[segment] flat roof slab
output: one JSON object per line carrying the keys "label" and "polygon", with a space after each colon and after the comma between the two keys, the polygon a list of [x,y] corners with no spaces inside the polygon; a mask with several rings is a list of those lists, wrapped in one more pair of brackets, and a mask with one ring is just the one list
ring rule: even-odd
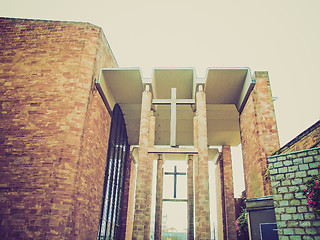
{"label": "flat roof slab", "polygon": [[[239,116],[254,86],[249,68],[208,68],[206,76],[203,80],[196,77],[194,68],[154,68],[152,79],[143,78],[140,68],[107,68],[101,70],[99,80],[95,83],[110,113],[116,103],[120,104],[126,122],[129,144],[134,145],[139,145],[139,136],[141,105],[143,88],[145,84],[151,85],[151,90],[153,94],[153,99],[171,99],[171,88],[176,88],[177,95],[176,99],[195,99],[195,94],[196,85],[204,84],[205,88],[207,105],[208,144],[212,146],[226,145],[237,146],[240,142]],[[193,119],[195,106],[187,105],[177,105],[177,145],[184,146],[193,145]],[[170,135],[170,105],[154,105],[156,120],[155,145],[169,145]]]}

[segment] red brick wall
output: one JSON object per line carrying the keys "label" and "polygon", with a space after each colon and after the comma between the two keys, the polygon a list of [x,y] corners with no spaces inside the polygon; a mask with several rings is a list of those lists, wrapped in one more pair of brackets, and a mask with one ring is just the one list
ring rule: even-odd
{"label": "red brick wall", "polygon": [[268,75],[268,72],[256,72],[254,77],[256,84],[240,116],[241,141],[242,145],[243,158],[245,181],[247,198],[251,198],[272,195],[270,183],[264,176],[267,167],[267,161],[266,157],[271,155],[274,152],[279,149],[279,142],[278,133],[275,116],[273,102]]}
{"label": "red brick wall", "polygon": [[226,238],[227,239],[237,239],[237,235],[235,223],[236,219],[235,208],[234,196],[233,181],[232,169],[231,154],[231,150],[230,146],[222,146],[222,157],[221,161],[224,162],[221,164],[223,169],[223,173],[220,174],[222,178],[224,191],[223,189],[224,194],[224,198],[221,200],[224,201],[223,207],[225,208],[223,219],[224,217],[224,224],[226,224],[225,230]]}
{"label": "red brick wall", "polygon": [[125,173],[125,177],[123,203],[121,226],[120,239],[132,239],[133,220],[134,202],[135,187],[136,171],[136,166],[134,161],[134,157],[128,152],[128,157],[126,165]]}
{"label": "red brick wall", "polygon": [[225,203],[224,199],[225,197],[224,193],[223,176],[223,162],[222,155],[220,155],[216,163],[216,189],[216,193],[217,199],[216,197],[217,215],[216,230],[218,238],[219,239],[227,240],[226,237],[226,220],[224,216],[225,216]]}
{"label": "red brick wall", "polygon": [[0,210],[0,238],[17,239],[95,239],[97,232],[101,203],[104,172],[110,121],[109,115],[100,97],[93,86],[94,78],[97,78],[100,67],[116,67],[116,63],[100,28],[90,24],[48,21],[21,20],[0,18],[0,127],[0,189],[1,193]]}

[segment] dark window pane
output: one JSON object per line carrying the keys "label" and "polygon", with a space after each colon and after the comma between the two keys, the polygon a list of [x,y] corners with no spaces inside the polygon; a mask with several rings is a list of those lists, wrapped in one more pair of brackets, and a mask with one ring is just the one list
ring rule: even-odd
{"label": "dark window pane", "polygon": [[118,239],[119,237],[118,231],[120,230],[122,196],[122,192],[124,181],[124,173],[126,158],[126,149],[128,149],[127,134],[124,119],[120,108],[118,104],[116,104],[113,111],[112,115],[111,128],[110,132],[108,150],[105,173],[105,179],[101,211],[99,231],[98,239]]}

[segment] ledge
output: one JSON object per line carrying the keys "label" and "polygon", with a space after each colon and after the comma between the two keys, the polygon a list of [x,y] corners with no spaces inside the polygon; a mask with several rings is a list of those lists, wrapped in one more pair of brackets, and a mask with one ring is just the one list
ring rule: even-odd
{"label": "ledge", "polygon": [[148,151],[150,153],[166,153],[175,154],[173,153],[180,154],[198,154],[198,149],[196,148],[178,148],[168,147],[164,147],[162,148],[149,148]]}
{"label": "ledge", "polygon": [[274,205],[273,196],[267,196],[263,197],[249,199],[246,199],[246,207],[248,211],[260,210],[267,209],[273,209],[274,207]]}

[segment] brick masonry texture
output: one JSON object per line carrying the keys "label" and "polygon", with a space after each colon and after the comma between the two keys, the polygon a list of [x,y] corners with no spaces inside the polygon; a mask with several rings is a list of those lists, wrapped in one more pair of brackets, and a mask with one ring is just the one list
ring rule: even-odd
{"label": "brick masonry texture", "polygon": [[224,198],[221,200],[224,201],[223,207],[224,206],[225,208],[225,212],[224,210],[225,215],[223,216],[224,220],[225,228],[226,239],[237,239],[237,235],[235,223],[236,220],[235,207],[234,193],[233,186],[232,165],[231,158],[231,150],[230,146],[222,146],[222,157],[221,161],[224,163],[219,163],[222,165],[223,171],[221,174],[224,188],[222,192],[224,192]]}
{"label": "brick masonry texture", "polygon": [[133,217],[133,212],[135,187],[136,171],[136,167],[135,163],[134,158],[131,153],[130,154],[128,150],[129,158],[125,166],[126,167],[125,172],[125,180],[123,194],[123,203],[121,225],[120,235],[120,239],[132,239]]}
{"label": "brick masonry texture", "polygon": [[188,196],[188,239],[194,239],[194,189],[193,185],[194,181],[193,172],[194,172],[193,163],[193,156],[188,156],[187,184],[188,190],[187,192]]}
{"label": "brick masonry texture", "polygon": [[195,183],[194,193],[195,213],[195,239],[210,239],[210,219],[209,196],[209,181],[208,170],[208,153],[207,130],[206,103],[205,92],[200,90],[196,92],[196,109],[197,107],[196,116],[198,125],[196,130],[197,132],[197,140],[196,140],[198,151],[198,158],[195,159],[194,163],[195,175],[194,173]]}
{"label": "brick masonry texture", "polygon": [[0,18],[0,133],[0,189],[1,193],[0,206],[0,239],[94,239],[97,235],[110,124],[110,116],[100,96],[94,86],[94,81],[98,76],[101,67],[118,67],[101,29],[88,23],[80,23]]}
{"label": "brick masonry texture", "polygon": [[320,217],[317,216],[309,210],[306,196],[303,195],[304,185],[313,174],[318,174],[319,172],[318,166],[320,163],[320,147],[306,150],[268,157],[269,168],[276,216],[279,238],[280,239],[320,239]]}
{"label": "brick masonry texture", "polygon": [[148,147],[154,145],[149,140],[154,138],[149,136],[154,133],[154,129],[150,129],[151,104],[152,94],[148,91],[144,91],[142,96],[141,117],[140,125],[139,146],[139,155],[136,186],[135,214],[134,217],[133,230],[132,239],[138,240],[141,239],[149,239],[150,235],[151,206],[152,184],[153,167],[152,163],[154,158],[153,154],[148,154]]}
{"label": "brick masonry texture", "polygon": [[242,147],[245,181],[247,199],[271,195],[271,189],[270,182],[264,177],[267,167],[267,157],[279,149],[279,140],[272,97],[269,80],[267,72],[255,72],[255,76],[253,78],[256,83],[240,116],[240,130]]}
{"label": "brick masonry texture", "polygon": [[218,239],[222,239],[226,240],[226,220],[224,216],[225,216],[225,202],[224,200],[225,196],[224,192],[223,169],[223,164],[222,157],[219,157],[216,163],[216,166],[217,164],[215,175],[216,173],[216,194],[217,198],[216,202],[217,216],[217,227],[216,231],[217,233]]}

